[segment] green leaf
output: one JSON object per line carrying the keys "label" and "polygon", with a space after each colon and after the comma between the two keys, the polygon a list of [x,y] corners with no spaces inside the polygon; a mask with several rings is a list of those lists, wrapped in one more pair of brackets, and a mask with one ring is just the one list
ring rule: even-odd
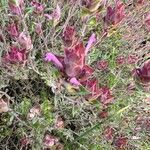
{"label": "green leaf", "polygon": [[31,106],[31,100],[27,98],[24,98],[22,102],[20,103],[19,107],[19,111],[22,115],[26,115],[28,112]]}

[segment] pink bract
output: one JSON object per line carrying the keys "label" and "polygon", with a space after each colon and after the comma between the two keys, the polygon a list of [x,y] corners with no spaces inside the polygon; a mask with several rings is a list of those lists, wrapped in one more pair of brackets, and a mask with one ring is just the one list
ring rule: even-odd
{"label": "pink bract", "polygon": [[136,70],[136,74],[135,75],[142,81],[140,82],[146,83],[150,82],[150,61],[146,61],[148,62],[145,62],[143,66],[137,69]]}
{"label": "pink bract", "polygon": [[7,30],[10,36],[14,38],[17,38],[19,36],[19,32],[17,24],[13,23],[12,23],[7,26]]}
{"label": "pink bract", "polygon": [[67,26],[64,31],[63,34],[63,39],[65,46],[69,47],[69,46],[73,45],[73,44],[75,40],[75,34],[76,36],[75,28],[72,26]]}
{"label": "pink bract", "polygon": [[9,63],[23,63],[26,59],[27,55],[26,57],[26,51],[24,49],[20,49],[16,47],[12,46],[11,48],[10,46],[10,50],[7,55],[6,53],[3,58],[4,62]]}
{"label": "pink bract", "polygon": [[100,101],[105,105],[106,105],[113,102],[114,98],[112,95],[112,94],[109,88],[105,87],[102,87],[101,90],[101,94]]}
{"label": "pink bract", "polygon": [[15,2],[16,1],[10,0],[9,0],[8,4],[9,4],[10,11],[14,14],[16,15],[20,15],[23,11],[24,7],[24,0],[19,0]]}
{"label": "pink bract", "polygon": [[104,22],[108,25],[116,25],[122,21],[124,19],[125,15],[125,8],[124,4],[117,0],[114,8],[110,7],[112,6],[107,7],[107,13],[105,17],[104,18]]}
{"label": "pink bract", "polygon": [[44,5],[40,3],[33,0],[31,3],[32,7],[33,5],[34,11],[35,13],[40,14],[44,11]]}
{"label": "pink bract", "polygon": [[147,30],[150,31],[150,13],[147,13],[146,17],[145,18],[145,25]]}
{"label": "pink bract", "polygon": [[33,47],[32,42],[30,36],[28,36],[23,32],[21,32],[18,38],[18,42],[22,48],[23,48],[27,50],[33,49],[31,48]]}

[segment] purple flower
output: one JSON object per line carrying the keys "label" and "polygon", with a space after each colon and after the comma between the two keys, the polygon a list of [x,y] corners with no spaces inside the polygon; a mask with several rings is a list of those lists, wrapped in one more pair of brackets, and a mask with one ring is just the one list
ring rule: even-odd
{"label": "purple flower", "polygon": [[46,54],[44,60],[47,61],[51,62],[57,67],[60,69],[63,69],[63,65],[62,64],[55,55],[49,52],[49,53]]}
{"label": "purple flower", "polygon": [[92,46],[95,44],[96,40],[96,35],[93,33],[90,37],[86,46],[85,52],[86,56]]}
{"label": "purple flower", "polygon": [[80,86],[82,84],[74,77],[70,79],[70,83],[76,86]]}

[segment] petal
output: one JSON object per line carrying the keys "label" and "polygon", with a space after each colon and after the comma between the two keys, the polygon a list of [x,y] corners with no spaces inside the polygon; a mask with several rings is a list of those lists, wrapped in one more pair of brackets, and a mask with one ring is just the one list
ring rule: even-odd
{"label": "petal", "polygon": [[96,41],[96,35],[93,33],[90,37],[87,44],[85,51],[86,56],[89,50],[94,44]]}
{"label": "petal", "polygon": [[46,61],[48,61],[54,63],[54,66],[55,64],[58,68],[63,69],[63,65],[62,64],[55,55],[49,52],[50,53],[47,53],[44,59]]}
{"label": "petal", "polygon": [[81,85],[79,81],[74,77],[70,79],[70,83],[74,85],[79,86]]}
{"label": "petal", "polygon": [[44,16],[45,16],[48,21],[49,19],[49,21],[53,19],[52,15],[48,14],[44,14]]}

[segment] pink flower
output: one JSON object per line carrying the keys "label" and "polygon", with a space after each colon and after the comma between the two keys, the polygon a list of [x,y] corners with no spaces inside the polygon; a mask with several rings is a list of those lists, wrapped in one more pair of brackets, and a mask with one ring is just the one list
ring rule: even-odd
{"label": "pink flower", "polygon": [[20,0],[12,1],[14,0],[9,0],[8,4],[9,4],[10,11],[14,14],[19,15],[22,13],[24,6],[24,0]]}
{"label": "pink flower", "polygon": [[93,33],[90,37],[86,46],[85,52],[86,56],[92,46],[95,44],[96,40],[96,35]]}
{"label": "pink flower", "polygon": [[116,58],[116,62],[118,65],[122,65],[126,63],[126,60],[124,56],[119,56]]}
{"label": "pink flower", "polygon": [[64,122],[64,121],[60,116],[58,117],[57,118],[57,119],[54,126],[55,126],[56,129],[63,129],[65,125]]}
{"label": "pink flower", "polygon": [[146,17],[145,18],[145,22],[144,22],[147,30],[150,31],[150,13],[147,13]]}
{"label": "pink flower", "polygon": [[40,3],[33,0],[31,3],[32,7],[33,5],[34,11],[35,13],[40,14],[44,11],[44,5]]}
{"label": "pink flower", "polygon": [[75,28],[72,26],[67,26],[64,31],[63,34],[63,39],[65,46],[69,47],[69,46],[73,45],[74,41],[76,40],[75,35],[76,35]]}
{"label": "pink flower", "polygon": [[74,77],[70,79],[70,83],[76,86],[80,86],[82,84]]}
{"label": "pink flower", "polygon": [[108,25],[116,25],[122,21],[125,16],[125,8],[124,4],[117,0],[117,1],[114,8],[110,7],[112,6],[107,7],[107,13],[105,17],[104,18],[104,22]]}
{"label": "pink flower", "polygon": [[46,54],[44,60],[47,61],[51,62],[57,67],[60,69],[63,69],[63,65],[62,64],[55,55],[49,52],[49,53]]}
{"label": "pink flower", "polygon": [[46,148],[50,148],[58,143],[59,140],[57,140],[59,139],[51,135],[47,134],[46,134],[43,140],[44,147]]}
{"label": "pink flower", "polygon": [[23,49],[29,50],[33,48],[32,42],[30,36],[25,36],[27,35],[23,32],[21,32],[18,38],[18,42],[22,48],[25,48]]}
{"label": "pink flower", "polygon": [[101,70],[106,70],[108,67],[108,61],[106,60],[100,60],[102,61],[98,61],[97,64],[97,68]]}
{"label": "pink flower", "polygon": [[138,58],[138,56],[134,54],[132,54],[128,56],[127,60],[128,64],[135,64],[137,62]]}
{"label": "pink flower", "polygon": [[6,53],[3,58],[4,62],[9,63],[23,63],[26,59],[26,53],[24,49],[20,49],[16,47],[10,47],[10,50],[7,55]]}
{"label": "pink flower", "polygon": [[109,88],[105,87],[103,87],[102,89],[101,87],[101,92],[100,101],[105,105],[106,105],[113,102],[114,98],[112,95],[112,94]]}
{"label": "pink flower", "polygon": [[17,24],[13,23],[12,23],[7,26],[7,30],[11,37],[16,38],[19,36],[19,32]]}

